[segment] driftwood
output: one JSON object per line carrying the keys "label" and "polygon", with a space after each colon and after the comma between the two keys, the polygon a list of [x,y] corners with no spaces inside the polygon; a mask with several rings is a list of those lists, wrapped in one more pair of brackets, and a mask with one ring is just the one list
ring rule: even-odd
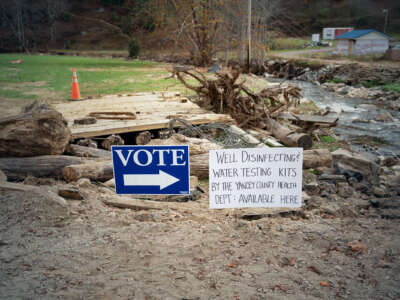
{"label": "driftwood", "polygon": [[302,133],[297,133],[294,131],[274,120],[270,118],[266,121],[268,131],[269,131],[278,139],[287,146],[296,147],[300,147],[304,149],[310,149],[312,146],[312,139],[309,135]]}
{"label": "driftwood", "polygon": [[15,116],[0,119],[0,157],[23,157],[43,155],[57,155],[63,153],[70,140],[71,134],[66,121],[61,114],[44,102],[36,101],[25,107],[21,113]]}
{"label": "driftwood", "polygon": [[72,165],[65,167],[62,171],[63,178],[68,182],[76,181],[81,178],[87,178],[95,181],[99,181],[103,182],[113,178],[113,165],[111,161],[104,162],[91,162],[83,164],[77,165]]}
{"label": "driftwood", "polygon": [[[191,70],[185,71],[177,72],[178,79],[188,88],[196,92],[200,98],[199,105],[217,113],[226,113],[231,115],[237,122],[239,127],[244,128],[254,127],[259,128],[265,128],[265,119],[279,115],[282,111],[287,110],[289,107],[297,105],[301,97],[300,88],[294,86],[284,87],[278,86],[265,89],[258,93],[254,93],[244,85],[244,81],[238,81],[240,72],[234,69],[232,73],[216,72],[217,79],[206,78],[204,74]],[[192,85],[183,77],[186,75],[197,81],[200,85]]]}
{"label": "driftwood", "polygon": [[6,175],[10,181],[22,181],[29,175],[36,177],[48,177],[57,178],[61,177],[63,168],[70,165],[77,165],[86,162],[81,158],[62,155],[45,155],[47,156],[26,157],[22,157],[0,158],[0,168]]}
{"label": "driftwood", "polygon": [[208,152],[210,150],[222,149],[222,147],[206,139],[195,138],[187,137],[181,134],[173,134],[170,138],[166,139],[155,139],[150,141],[149,145],[189,145],[189,150],[190,156],[196,155]]}
{"label": "driftwood", "polygon": [[102,159],[106,160],[110,160],[112,157],[111,151],[100,149],[89,147],[82,146],[74,144],[69,144],[71,145],[68,145],[65,151],[65,153],[71,155],[79,157],[94,158]]}

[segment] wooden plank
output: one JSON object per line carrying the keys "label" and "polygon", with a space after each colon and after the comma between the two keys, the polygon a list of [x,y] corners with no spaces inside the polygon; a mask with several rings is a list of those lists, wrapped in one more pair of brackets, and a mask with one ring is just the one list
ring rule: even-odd
{"label": "wooden plank", "polygon": [[[149,130],[168,128],[169,126],[170,119],[164,119],[162,120],[157,120],[135,121],[123,122],[117,121],[107,124],[100,122],[92,125],[98,125],[92,128],[90,125],[83,127],[71,128],[72,138],[82,138],[106,135],[117,134],[128,132],[133,132]],[[226,115],[208,114],[204,114],[197,117],[184,118],[184,119],[194,125],[218,122],[216,123],[233,123],[233,121],[230,117]],[[178,128],[181,124],[177,124]]]}
{"label": "wooden plank", "polygon": [[335,124],[339,119],[338,115],[336,114],[322,116],[314,115],[300,114],[280,113],[279,118],[288,120],[293,121],[300,121],[310,123],[316,123],[331,124]]}
{"label": "wooden plank", "polygon": [[[55,109],[61,112],[67,120],[72,133],[72,138],[83,138],[106,135],[168,128],[170,120],[178,117],[184,119],[190,123],[196,125],[214,122],[232,124],[234,123],[233,119],[227,115],[218,114],[212,113],[201,108],[197,105],[189,101],[185,102],[180,101],[181,97],[177,96],[175,92],[167,92],[162,95],[162,93],[143,93],[132,96],[123,97],[111,96],[101,98],[75,102],[63,103],[54,105]],[[85,125],[73,124],[74,119],[85,117],[92,112],[106,112],[140,112],[137,116],[137,120],[98,120],[96,124],[89,124]],[[182,126],[178,123],[177,126]]]}

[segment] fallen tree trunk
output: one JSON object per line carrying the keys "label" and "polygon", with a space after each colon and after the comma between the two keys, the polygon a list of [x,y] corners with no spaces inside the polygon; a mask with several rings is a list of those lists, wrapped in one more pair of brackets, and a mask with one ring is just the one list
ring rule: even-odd
{"label": "fallen tree trunk", "polygon": [[267,130],[271,132],[274,137],[275,137],[280,141],[287,146],[296,147],[300,147],[306,150],[312,148],[312,139],[309,135],[302,133],[297,133],[287,127],[272,119],[268,118],[266,121]]}
{"label": "fallen tree trunk", "polygon": [[[307,150],[303,151],[303,168],[305,169],[321,167],[330,167],[332,164],[332,154],[326,149],[317,149],[313,150]],[[190,167],[191,175],[197,176],[200,179],[208,178],[209,174],[209,153],[203,153],[205,154],[195,155],[190,157]]]}
{"label": "fallen tree trunk", "polygon": [[46,103],[36,101],[25,107],[23,111],[18,115],[0,119],[0,156],[5,157],[28,157],[42,155],[58,155],[63,153],[70,140],[71,134],[66,121],[61,114]]}
{"label": "fallen tree trunk", "polygon": [[[63,178],[68,182],[80,180],[78,179],[82,178],[87,178],[95,181],[99,181],[104,182],[113,178],[113,167],[112,162],[108,161],[102,162],[92,162],[76,165],[70,165],[65,167],[62,171]],[[208,152],[203,154],[195,155],[190,156],[190,174],[199,178],[208,178]]]}
{"label": "fallen tree trunk", "polygon": [[69,144],[71,145],[68,145],[66,150],[65,153],[79,157],[97,158],[100,159],[108,160],[112,159],[112,155],[111,151],[100,149],[89,147],[82,146],[74,144]]}
{"label": "fallen tree trunk", "polygon": [[104,162],[91,162],[83,164],[77,165],[72,165],[65,167],[62,171],[63,178],[68,182],[75,181],[81,178],[87,178],[91,180],[103,182],[113,178],[113,165],[111,161],[106,161]]}
{"label": "fallen tree trunk", "polygon": [[209,172],[209,153],[207,152],[202,154],[190,156],[190,173],[192,176],[196,176],[200,179],[208,178]]}
{"label": "fallen tree trunk", "polygon": [[36,177],[42,177],[61,178],[63,168],[70,165],[77,165],[86,162],[82,158],[60,155],[47,155],[43,156],[27,157],[22,157],[0,158],[0,170],[2,170],[10,181],[22,181],[29,175]]}

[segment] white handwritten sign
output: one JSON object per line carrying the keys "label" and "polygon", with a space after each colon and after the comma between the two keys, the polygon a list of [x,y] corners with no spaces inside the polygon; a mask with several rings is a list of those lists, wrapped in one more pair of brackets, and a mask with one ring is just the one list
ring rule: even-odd
{"label": "white handwritten sign", "polygon": [[301,207],[303,150],[302,148],[247,148],[243,149],[234,149],[212,150],[209,153],[209,182],[210,208],[214,209],[223,208],[271,207]]}

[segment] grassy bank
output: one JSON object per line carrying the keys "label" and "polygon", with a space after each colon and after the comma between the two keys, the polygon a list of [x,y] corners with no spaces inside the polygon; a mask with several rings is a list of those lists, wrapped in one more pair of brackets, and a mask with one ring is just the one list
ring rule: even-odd
{"label": "grassy bank", "polygon": [[[72,67],[77,69],[79,85],[83,97],[110,94],[142,92],[161,91],[166,90],[183,91],[184,87],[175,79],[164,79],[170,73],[163,64],[146,61],[127,60],[114,58],[96,58],[65,56],[37,55],[5,54],[0,56],[0,97],[22,99],[69,99],[71,91]],[[11,62],[22,58],[22,64],[11,64]]]}

